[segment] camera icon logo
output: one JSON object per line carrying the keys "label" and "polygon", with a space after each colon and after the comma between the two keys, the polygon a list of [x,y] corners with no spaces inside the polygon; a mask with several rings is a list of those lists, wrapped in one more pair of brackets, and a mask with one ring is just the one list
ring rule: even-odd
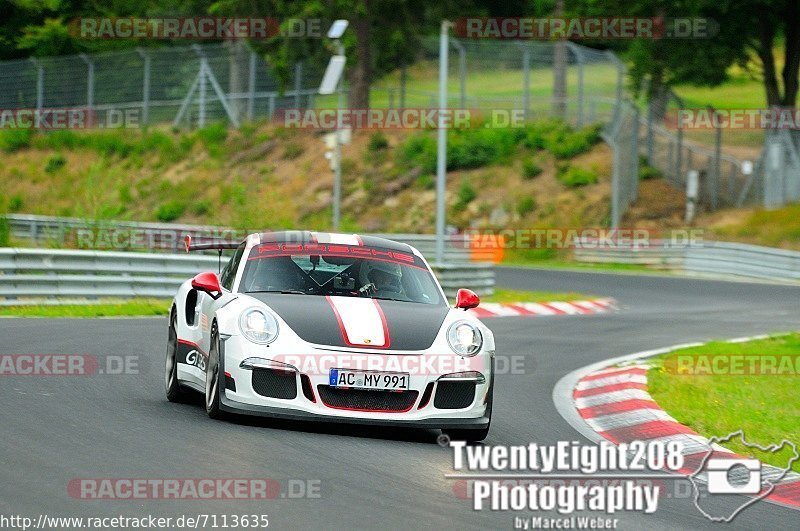
{"label": "camera icon logo", "polygon": [[[791,471],[794,464],[800,461],[800,451],[794,443],[786,439],[776,444],[761,445],[747,440],[742,429],[722,437],[714,436],[705,441],[706,452],[696,470],[687,477],[692,484],[694,493],[694,504],[699,511],[712,522],[731,522],[737,515],[750,506],[770,496],[778,485]],[[758,452],[776,455],[785,451],[785,466],[781,467],[770,464],[765,465],[757,458]],[[719,495],[729,496],[731,506],[726,508],[713,504],[706,509],[701,501],[708,496],[715,497]],[[736,454],[725,448],[725,444],[734,440],[750,450],[754,454],[746,457]],[[701,485],[705,485],[705,490],[701,489]]]}
{"label": "camera icon logo", "polygon": [[756,459],[723,459],[709,459],[707,463],[707,488],[709,494],[758,494],[761,490],[761,462]]}

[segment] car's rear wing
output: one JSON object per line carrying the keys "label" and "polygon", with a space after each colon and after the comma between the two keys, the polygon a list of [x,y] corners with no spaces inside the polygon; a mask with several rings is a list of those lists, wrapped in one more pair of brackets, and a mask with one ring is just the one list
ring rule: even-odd
{"label": "car's rear wing", "polygon": [[216,250],[221,253],[224,250],[234,249],[238,248],[241,242],[236,242],[220,240],[204,242],[193,242],[190,235],[185,235],[184,244],[186,252],[205,250]]}

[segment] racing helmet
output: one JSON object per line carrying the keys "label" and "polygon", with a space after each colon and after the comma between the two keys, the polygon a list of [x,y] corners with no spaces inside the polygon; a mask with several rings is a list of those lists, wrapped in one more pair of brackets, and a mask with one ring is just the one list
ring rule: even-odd
{"label": "racing helmet", "polygon": [[399,264],[377,261],[371,261],[367,260],[362,265],[360,271],[360,280],[363,286],[370,284],[374,284],[376,291],[384,291],[401,292],[401,284],[402,272]]}

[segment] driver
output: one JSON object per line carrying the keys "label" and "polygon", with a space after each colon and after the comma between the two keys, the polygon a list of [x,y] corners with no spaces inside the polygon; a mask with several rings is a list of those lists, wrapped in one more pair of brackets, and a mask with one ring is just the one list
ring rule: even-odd
{"label": "driver", "polygon": [[402,287],[401,282],[402,274],[400,265],[395,263],[372,261],[366,261],[361,265],[360,278],[362,289],[372,287],[364,291],[370,291],[379,296],[391,297],[402,293]]}

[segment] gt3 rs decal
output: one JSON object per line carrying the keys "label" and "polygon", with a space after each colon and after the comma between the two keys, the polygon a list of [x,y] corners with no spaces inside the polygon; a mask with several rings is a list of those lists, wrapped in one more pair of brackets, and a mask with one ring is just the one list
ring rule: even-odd
{"label": "gt3 rs decal", "polygon": [[373,299],[364,299],[349,297],[334,297],[328,296],[327,299],[333,310],[340,328],[344,342],[349,346],[355,346],[377,348],[390,348],[389,330],[382,310],[378,301]]}
{"label": "gt3 rs decal", "polygon": [[[301,296],[290,294],[268,293],[252,293],[247,295],[262,301],[273,309],[301,339],[313,344],[337,347],[370,348],[381,348],[373,344],[365,344],[362,339],[377,337],[375,314],[379,311],[383,313],[381,323],[386,322],[385,338],[391,350],[418,351],[429,349],[434,341],[448,312],[448,306],[379,300],[377,307],[372,299],[363,298],[330,297],[334,299],[346,299],[350,304],[354,301],[363,301],[373,305],[368,311],[373,323],[368,330],[376,336],[353,336],[345,326],[351,344],[347,343],[334,310],[334,306],[324,296]],[[359,324],[349,324],[355,330],[359,330]],[[355,320],[362,319],[359,315]]]}
{"label": "gt3 rs decal", "polygon": [[178,339],[177,352],[177,362],[194,366],[203,371],[205,371],[208,357],[208,354],[202,351],[197,344],[194,343],[187,340]]}

